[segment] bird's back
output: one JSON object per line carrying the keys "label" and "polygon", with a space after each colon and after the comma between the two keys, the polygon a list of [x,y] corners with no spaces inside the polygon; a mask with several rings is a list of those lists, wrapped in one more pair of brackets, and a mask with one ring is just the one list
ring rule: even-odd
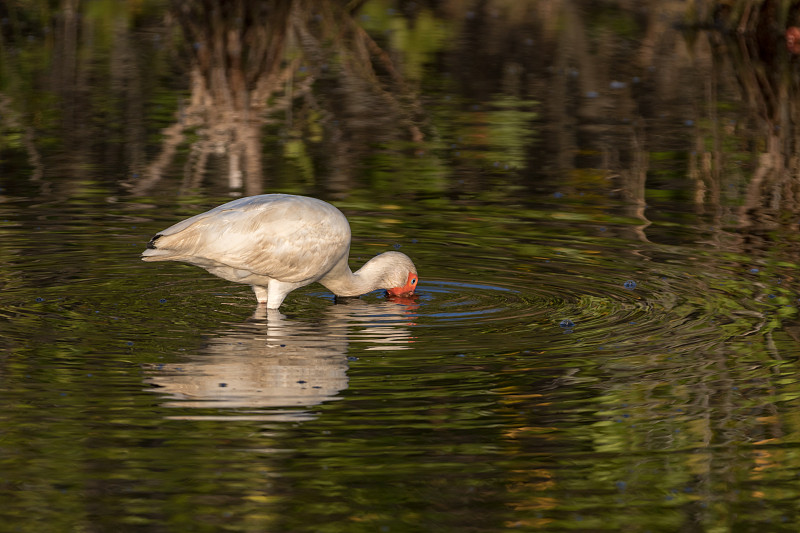
{"label": "bird's back", "polygon": [[206,268],[227,267],[288,282],[314,281],[322,276],[349,254],[350,228],[345,216],[332,205],[314,198],[281,194],[267,194],[238,199],[182,221],[158,233],[151,241],[142,258],[147,261],[171,260],[188,262]]}

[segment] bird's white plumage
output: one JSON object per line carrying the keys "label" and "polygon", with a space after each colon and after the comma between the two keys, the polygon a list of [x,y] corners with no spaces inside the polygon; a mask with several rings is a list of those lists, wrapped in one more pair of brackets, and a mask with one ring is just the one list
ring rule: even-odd
{"label": "bird's white plumage", "polygon": [[267,194],[238,199],[182,221],[158,233],[141,256],[146,261],[182,261],[202,267],[214,274],[227,280],[252,285],[259,300],[276,309],[291,290],[318,281],[339,295],[346,296],[361,294],[377,288],[403,287],[409,273],[417,274],[413,263],[402,253],[388,252],[373,259],[354,275],[347,265],[351,235],[349,225],[344,215],[334,206],[314,198],[282,194]]}

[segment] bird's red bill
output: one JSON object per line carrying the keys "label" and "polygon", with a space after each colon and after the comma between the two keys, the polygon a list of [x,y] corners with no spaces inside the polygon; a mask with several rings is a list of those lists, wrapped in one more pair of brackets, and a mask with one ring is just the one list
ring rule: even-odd
{"label": "bird's red bill", "polygon": [[388,294],[392,296],[407,297],[413,295],[418,281],[418,278],[416,274],[412,272],[413,273],[409,273],[406,284],[402,287],[393,288],[387,289]]}

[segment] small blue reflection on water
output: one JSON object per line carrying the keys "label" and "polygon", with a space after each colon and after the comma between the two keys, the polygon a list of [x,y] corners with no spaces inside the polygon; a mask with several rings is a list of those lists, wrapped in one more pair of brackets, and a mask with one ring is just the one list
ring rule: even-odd
{"label": "small blue reflection on water", "polygon": [[499,291],[513,293],[519,293],[519,291],[512,289],[498,286],[478,284],[462,282],[433,282],[443,286],[454,286],[464,288],[485,289],[483,290]]}
{"label": "small blue reflection on water", "polygon": [[503,310],[501,309],[483,309],[476,311],[461,312],[441,313],[432,313],[425,315],[429,317],[444,318],[461,318],[469,316],[475,316],[498,312]]}

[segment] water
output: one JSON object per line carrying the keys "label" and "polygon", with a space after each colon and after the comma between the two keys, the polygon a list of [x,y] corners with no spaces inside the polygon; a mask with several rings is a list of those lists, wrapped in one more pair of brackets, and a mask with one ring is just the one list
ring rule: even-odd
{"label": "water", "polygon": [[[756,70],[741,70],[740,50],[713,32],[681,32],[656,13],[570,3],[530,3],[519,13],[489,1],[480,14],[465,8],[368,2],[352,19],[337,12],[314,12],[305,37],[356,21],[397,64],[395,73],[375,58],[380,91],[354,58],[365,49],[338,42],[308,51],[295,72],[295,106],[280,104],[255,121],[262,145],[247,145],[248,126],[226,115],[214,87],[205,95],[216,105],[203,116],[186,82],[191,58],[156,1],[128,12],[97,1],[72,20],[68,10],[15,11],[4,23],[0,87],[0,498],[0,531],[619,531],[796,531],[799,489],[798,269],[791,123],[763,108],[765,101],[791,115],[795,86],[767,79],[786,100],[755,91],[747,73],[796,69],[786,50],[751,58]],[[391,301],[380,292],[338,301],[319,284],[292,291],[279,311],[260,310],[249,287],[228,283],[190,265],[140,262],[139,254],[156,231],[238,196],[258,192],[287,192],[319,196],[339,206],[352,222],[352,267],[393,248],[413,257],[421,278],[415,298]],[[214,44],[197,39],[191,51]]]}

